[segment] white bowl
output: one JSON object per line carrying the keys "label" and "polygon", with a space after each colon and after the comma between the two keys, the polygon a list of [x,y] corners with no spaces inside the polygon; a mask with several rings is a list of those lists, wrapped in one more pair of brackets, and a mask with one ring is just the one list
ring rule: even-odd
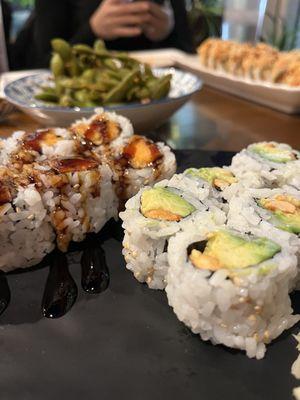
{"label": "white bowl", "polygon": [[[113,107],[104,107],[109,111],[114,111],[130,119],[137,131],[142,133],[156,128],[164,122],[176,111],[189,100],[191,96],[201,88],[202,84],[199,78],[189,72],[185,72],[172,68],[154,68],[154,72],[156,76],[161,76],[170,73],[172,74],[171,89],[168,97],[146,104],[134,103]],[[6,99],[25,113],[27,113],[40,123],[46,125],[67,126],[71,124],[74,120],[91,116],[94,112],[95,108],[81,108],[77,107],[71,108],[46,104],[40,101],[35,99],[35,94],[40,91],[40,86],[48,83],[51,76],[50,71],[45,71],[18,79],[6,85],[4,91]]]}

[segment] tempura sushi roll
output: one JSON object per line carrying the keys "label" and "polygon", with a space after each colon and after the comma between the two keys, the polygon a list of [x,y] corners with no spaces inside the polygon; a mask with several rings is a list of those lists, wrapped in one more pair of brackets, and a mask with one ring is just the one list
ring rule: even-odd
{"label": "tempura sushi roll", "polygon": [[213,47],[217,45],[218,45],[219,41],[218,39],[210,38],[204,41],[198,49],[197,52],[198,52],[200,61],[203,66],[208,67],[211,65],[212,65],[211,56],[210,57]]}
{"label": "tempura sushi roll", "polygon": [[87,233],[92,232],[98,232],[110,218],[117,216],[117,208],[118,202],[112,186],[112,173],[110,169],[107,165],[101,165],[97,160],[89,158],[77,158],[58,158],[45,161],[24,166],[27,175],[30,175],[36,186],[41,193],[44,204],[50,217],[51,223],[56,233],[57,241],[57,245],[61,251],[67,251],[70,241],[82,241]]}
{"label": "tempura sushi roll", "polygon": [[297,272],[297,260],[295,254],[288,248],[281,247],[275,238],[271,240],[261,236],[249,234],[245,235],[227,228],[216,228],[212,230],[196,224],[194,228],[179,233],[170,239],[169,243],[168,254],[169,265],[166,290],[169,302],[180,321],[184,322],[194,333],[199,334],[203,340],[209,340],[214,344],[222,344],[228,347],[245,350],[249,357],[263,358],[265,351],[265,345],[277,337],[285,330],[291,327],[300,319],[299,315],[293,315],[289,294],[289,290]]}
{"label": "tempura sushi roll", "polygon": [[176,162],[175,157],[170,148],[162,143],[154,143],[150,140],[144,137],[133,134],[133,129],[129,121],[125,118],[116,114],[100,111],[88,120],[79,121],[72,125],[71,130],[75,137],[84,145],[85,145],[103,161],[110,166],[114,173],[115,189],[121,203],[136,194],[141,186],[151,184],[170,177],[175,173],[176,167]]}
{"label": "tempura sushi roll", "polygon": [[227,72],[236,76],[241,76],[244,72],[242,66],[243,60],[248,57],[251,52],[253,48],[253,46],[247,43],[242,44],[236,43],[235,45],[230,48],[229,58],[227,64],[226,62],[225,68],[226,72]]}
{"label": "tempura sushi roll", "polygon": [[155,143],[146,137],[135,135],[125,141],[125,145],[111,153],[111,159],[110,163],[111,167],[115,173],[114,176],[116,184],[118,195],[121,201],[129,198],[135,195],[142,186],[151,185],[159,181],[170,178],[176,171],[176,160],[175,156],[171,151],[169,147],[160,142]]}
{"label": "tempura sushi roll", "polygon": [[41,161],[51,157],[62,156],[68,157],[76,155],[79,151],[78,144],[73,138],[71,133],[67,129],[61,128],[47,128],[43,129],[39,129],[33,132],[28,133],[21,131],[16,132],[10,137],[3,142],[3,149],[0,156],[0,161],[2,165],[12,165],[16,168],[21,169],[24,163],[27,164],[37,161]]}
{"label": "tempura sushi roll", "polygon": [[126,139],[133,135],[133,128],[129,120],[122,116],[112,112],[105,112],[102,108],[96,109],[96,113],[90,118],[77,121],[71,125],[70,130],[76,139],[84,145],[100,156],[109,156],[110,152],[118,149],[124,145]]}
{"label": "tempura sushi roll", "polygon": [[293,186],[299,190],[300,188],[300,153],[292,149],[289,145],[275,142],[260,142],[252,144],[233,157],[231,167],[232,172],[236,175],[237,178],[242,180],[250,187],[258,188],[261,187],[280,187],[287,184]]}
{"label": "tempura sushi roll", "polygon": [[259,43],[252,47],[252,49],[243,60],[241,68],[242,68],[244,77],[256,80],[268,80],[271,73],[273,64],[275,63],[280,53],[274,48],[264,43]]}
{"label": "tempura sushi roll", "polygon": [[165,279],[168,267],[167,255],[168,241],[170,237],[184,228],[189,226],[195,220],[207,225],[222,224],[225,220],[225,215],[221,210],[214,206],[209,207],[201,202],[198,197],[190,192],[185,192],[173,186],[168,181],[164,181],[151,188],[147,187],[140,190],[138,194],[129,200],[126,204],[126,210],[120,214],[125,232],[123,243],[123,254],[127,264],[127,268],[133,272],[136,279],[142,282],[146,282],[150,288],[159,289],[163,289],[166,284]]}
{"label": "tempura sushi roll", "polygon": [[33,184],[32,184],[24,177],[14,173],[11,168],[0,167],[0,240],[1,244],[0,261],[0,270],[7,272],[17,268],[25,268],[39,263],[54,247],[55,236],[40,194]]}

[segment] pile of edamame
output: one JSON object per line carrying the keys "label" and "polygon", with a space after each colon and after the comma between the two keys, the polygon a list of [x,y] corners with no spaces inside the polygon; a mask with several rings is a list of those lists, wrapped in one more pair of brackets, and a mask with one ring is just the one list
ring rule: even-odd
{"label": "pile of edamame", "polygon": [[85,44],[77,44],[72,46],[64,40],[58,38],[51,41],[53,51],[50,66],[53,76],[53,85],[41,86],[41,91],[34,97],[45,102],[67,107],[80,107],[111,106],[131,102],[147,103],[153,100],[157,100],[167,96],[170,90],[172,74],[167,74],[161,77],[156,77],[149,65],[141,63],[122,52],[108,51],[103,41],[97,40],[92,47]]}

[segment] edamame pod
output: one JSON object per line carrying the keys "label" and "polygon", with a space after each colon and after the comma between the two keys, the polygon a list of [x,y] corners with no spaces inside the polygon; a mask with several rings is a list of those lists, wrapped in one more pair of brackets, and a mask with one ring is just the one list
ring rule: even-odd
{"label": "edamame pod", "polygon": [[93,48],[85,44],[75,44],[77,45],[73,45],[72,49],[74,52],[81,53],[86,53],[93,54],[94,52]]}
{"label": "edamame pod", "polygon": [[64,73],[64,65],[63,61],[61,57],[58,53],[54,53],[51,59],[50,66],[50,68],[55,78],[63,75]]}
{"label": "edamame pod", "polygon": [[150,93],[151,99],[156,100],[160,99],[164,97],[169,93],[170,87],[171,75],[169,74],[158,79],[155,85],[154,84],[150,90]]}
{"label": "edamame pod", "polygon": [[74,102],[70,95],[66,94],[64,94],[64,95],[60,97],[59,104],[61,106],[68,107],[72,107],[74,106]]}
{"label": "edamame pod", "polygon": [[106,50],[106,47],[104,41],[100,39],[98,39],[94,42],[94,46],[93,47],[95,51],[99,51]]}
{"label": "edamame pod", "polygon": [[35,97],[38,100],[44,101],[46,102],[57,103],[59,99],[58,95],[52,92],[44,91],[43,92],[36,94]]}
{"label": "edamame pod", "polygon": [[68,42],[65,41],[65,40],[58,38],[56,38],[51,40],[51,45],[54,52],[59,54],[63,61],[68,61],[71,57],[72,52],[71,51],[71,47]]}
{"label": "edamame pod", "polygon": [[134,83],[134,79],[138,76],[140,70],[136,69],[135,69],[126,76],[125,76],[121,82],[112,89],[111,90],[104,98],[104,104],[111,103],[119,102],[123,100],[125,96],[126,93]]}

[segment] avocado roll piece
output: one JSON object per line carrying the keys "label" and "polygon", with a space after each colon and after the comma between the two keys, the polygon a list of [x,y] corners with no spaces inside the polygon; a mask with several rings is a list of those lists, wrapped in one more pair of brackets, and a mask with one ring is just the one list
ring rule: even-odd
{"label": "avocado roll piece", "polygon": [[277,188],[286,185],[290,185],[299,190],[300,188],[300,155],[299,151],[293,149],[287,144],[272,142],[261,142],[252,144],[233,157],[231,167],[231,169],[238,179],[243,180],[249,187],[258,188],[268,187],[269,188]]}
{"label": "avocado roll piece", "polygon": [[300,250],[300,243],[299,239],[300,229],[300,196],[299,192],[288,187],[284,189],[252,189],[231,199],[229,203],[228,221],[228,225],[242,232],[246,232],[250,229],[264,230],[269,235],[276,235],[281,242],[286,246],[294,246]]}
{"label": "avocado roll piece", "polygon": [[272,196],[264,197],[257,200],[258,206],[269,212],[270,217],[270,221],[277,227],[288,232],[300,235],[300,199],[295,196],[285,193]]}
{"label": "avocado roll piece", "polygon": [[297,273],[297,259],[292,249],[283,247],[275,238],[271,239],[258,233],[243,234],[224,226],[212,229],[195,222],[193,226],[176,234],[169,240],[168,255],[169,267],[167,277],[166,291],[169,303],[180,321],[189,327],[195,334],[199,334],[204,341],[208,340],[215,344],[220,344],[245,351],[248,356],[260,359],[264,356],[267,344],[277,337],[284,331],[299,321],[300,316],[293,314],[289,294],[290,287]]}
{"label": "avocado roll piece", "polygon": [[174,184],[175,180],[173,178],[169,181],[165,180],[157,184],[152,188],[148,187],[141,189],[137,195],[127,201],[125,211],[120,213],[120,217],[123,221],[123,227],[125,232],[123,243],[123,254],[127,264],[127,268],[132,271],[136,279],[142,282],[146,282],[150,288],[159,289],[163,289],[166,284],[166,274],[168,269],[167,252],[169,238],[182,230],[185,226],[189,226],[194,220],[198,220],[207,225],[223,224],[226,218],[225,213],[214,205],[209,206],[200,201],[197,193],[191,193],[191,191],[185,191],[178,187]]}
{"label": "avocado roll piece", "polygon": [[242,184],[232,172],[229,167],[203,167],[198,169],[194,168],[190,168],[185,171],[183,175],[188,179],[188,186],[191,185],[191,180],[195,182],[198,187],[198,191],[201,187],[209,189],[209,197],[215,199],[224,204],[236,193],[240,190],[244,190],[245,189]]}

